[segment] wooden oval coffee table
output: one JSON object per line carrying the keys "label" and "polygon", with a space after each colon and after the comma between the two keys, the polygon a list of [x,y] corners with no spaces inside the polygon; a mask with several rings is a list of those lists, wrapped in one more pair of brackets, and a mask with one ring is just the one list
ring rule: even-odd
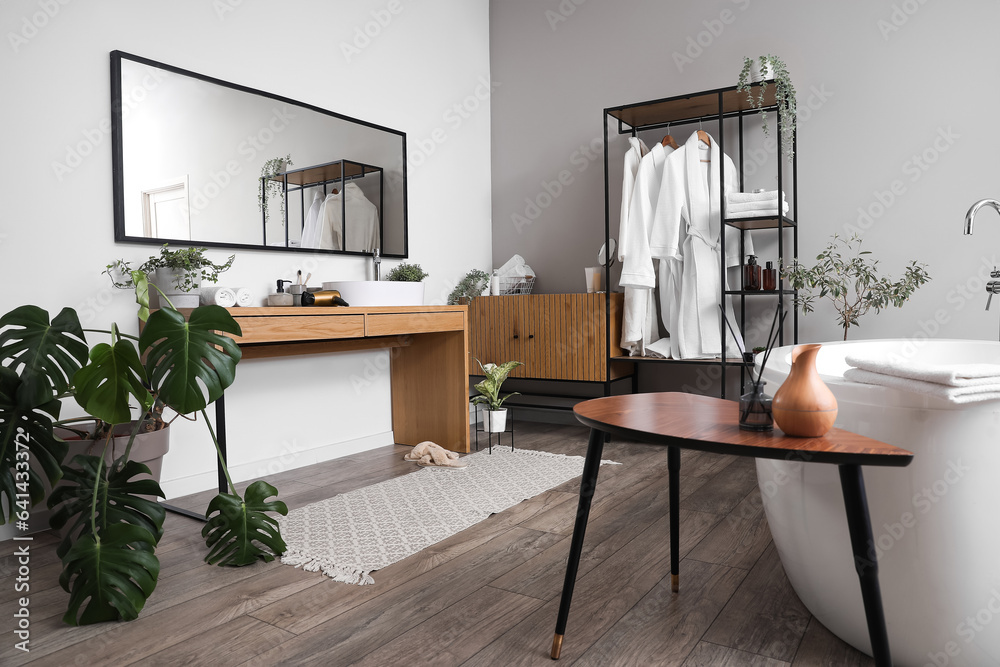
{"label": "wooden oval coffee table", "polygon": [[731,401],[684,393],[646,393],[598,398],[577,404],[573,410],[580,421],[591,428],[578,508],[551,654],[554,660],[560,656],[592,499],[595,491],[605,437],[609,434],[668,447],[670,534],[672,588],[676,594],[679,587],[679,476],[681,448],[745,457],[779,459],[838,465],[856,569],[859,577],[868,628],[876,664],[880,667],[892,665],[878,579],[878,565],[874,556],[873,539],[861,465],[907,467],[914,455],[909,451],[837,428],[818,438],[789,437],[776,428],[771,432],[742,431],[738,426],[738,403]]}

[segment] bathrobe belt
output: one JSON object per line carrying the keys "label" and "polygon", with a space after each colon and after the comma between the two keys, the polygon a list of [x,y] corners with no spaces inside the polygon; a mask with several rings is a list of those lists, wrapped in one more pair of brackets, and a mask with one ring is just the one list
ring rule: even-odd
{"label": "bathrobe belt", "polygon": [[703,230],[694,227],[689,223],[686,228],[686,233],[688,237],[699,239],[710,248],[718,252],[720,249],[720,242],[717,240],[713,241],[708,238]]}

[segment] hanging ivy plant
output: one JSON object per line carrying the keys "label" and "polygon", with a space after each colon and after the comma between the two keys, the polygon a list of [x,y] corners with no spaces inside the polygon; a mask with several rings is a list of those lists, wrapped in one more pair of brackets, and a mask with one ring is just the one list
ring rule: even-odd
{"label": "hanging ivy plant", "polygon": [[[764,134],[769,137],[769,129],[766,112],[763,108],[766,92],[769,84],[764,77],[769,68],[775,91],[775,97],[780,119],[781,133],[782,153],[789,161],[794,155],[794,142],[797,110],[796,105],[796,93],[785,63],[778,57],[771,55],[763,55],[756,59],[745,57],[743,67],[739,75],[737,90],[747,93],[748,101],[752,108],[760,110]],[[754,86],[753,75],[755,67],[761,74],[760,86]]]}
{"label": "hanging ivy plant", "polygon": [[285,205],[283,182],[272,178],[283,173],[293,164],[290,154],[283,157],[278,157],[267,160],[262,167],[261,174],[261,187],[258,192],[258,205],[264,216],[265,225],[268,219],[268,202],[271,197],[278,196],[282,220],[284,219]]}

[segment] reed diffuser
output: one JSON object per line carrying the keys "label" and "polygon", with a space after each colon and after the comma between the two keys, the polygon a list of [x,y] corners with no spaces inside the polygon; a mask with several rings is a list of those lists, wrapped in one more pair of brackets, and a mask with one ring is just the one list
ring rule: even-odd
{"label": "reed diffuser", "polygon": [[[787,312],[782,315],[780,323],[778,316],[781,311],[781,304],[779,303],[773,318],[760,368],[754,380],[753,367],[749,369],[750,381],[745,392],[740,398],[739,415],[739,428],[743,430],[758,431],[768,431],[773,430],[772,397],[763,392],[766,382],[762,381],[762,374],[784,323]],[[723,311],[723,316],[735,339],[736,336],[728,319]],[[748,363],[752,361],[753,357],[752,353],[744,353],[744,358]]]}

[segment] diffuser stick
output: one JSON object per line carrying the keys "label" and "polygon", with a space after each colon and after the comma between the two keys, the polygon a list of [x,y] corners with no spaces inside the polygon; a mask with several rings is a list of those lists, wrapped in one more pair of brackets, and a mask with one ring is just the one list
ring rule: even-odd
{"label": "diffuser stick", "polygon": [[729,320],[721,303],[719,306],[722,316],[728,327],[742,355],[746,353],[745,347],[740,337],[737,336]]}

